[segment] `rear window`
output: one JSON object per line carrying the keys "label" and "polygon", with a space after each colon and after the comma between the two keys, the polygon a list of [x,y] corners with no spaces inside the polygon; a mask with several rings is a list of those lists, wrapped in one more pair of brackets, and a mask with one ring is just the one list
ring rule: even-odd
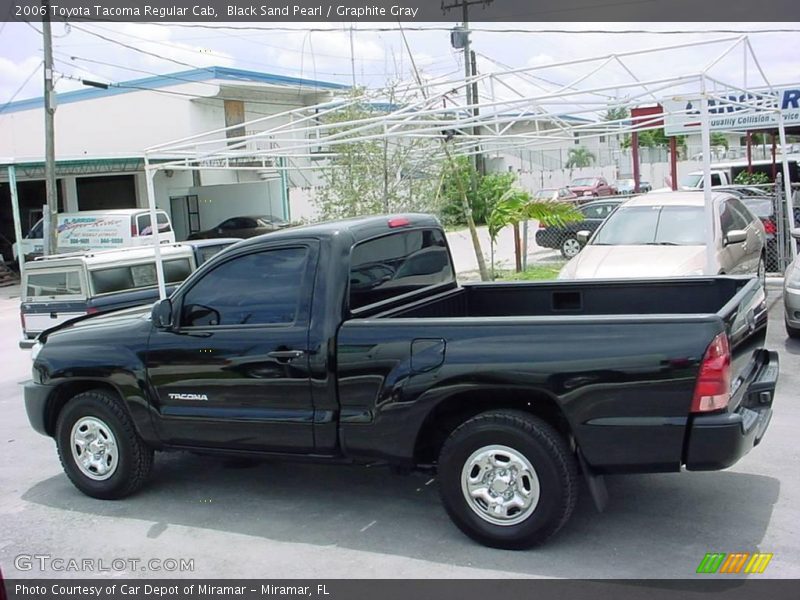
{"label": "rear window", "polygon": [[27,276],[27,283],[26,294],[29,299],[42,298],[54,298],[83,297],[80,274],[80,270],[66,270],[55,272],[29,273]]}
{"label": "rear window", "polygon": [[454,281],[454,275],[444,235],[440,230],[429,229],[398,232],[360,243],[353,248],[351,259],[349,303],[351,310],[370,305],[424,288]]}
{"label": "rear window", "polygon": [[[145,264],[129,265],[93,270],[90,275],[94,291],[96,295],[150,287],[157,285],[156,267],[154,263],[143,263]],[[192,272],[190,260],[186,259],[176,259],[163,262],[166,283],[173,284],[182,282]]]}
{"label": "rear window", "polygon": [[207,261],[218,253],[222,250],[231,244],[222,244],[218,245],[201,246],[197,248],[196,254],[198,265],[199,266]]}
{"label": "rear window", "polygon": [[[137,226],[139,234],[143,236],[147,235],[151,235],[151,222],[149,214],[141,214],[137,216]],[[160,212],[157,215],[157,221],[160,234],[161,233],[171,232],[172,230],[168,217],[166,213]]]}

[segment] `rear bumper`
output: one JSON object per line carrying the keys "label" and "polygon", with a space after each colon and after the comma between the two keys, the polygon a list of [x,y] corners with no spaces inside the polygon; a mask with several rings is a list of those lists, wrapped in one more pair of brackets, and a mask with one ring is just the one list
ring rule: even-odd
{"label": "rear bumper", "polygon": [[791,327],[800,328],[800,290],[789,288],[784,288],[784,297],[785,317],[786,321]]}
{"label": "rear bumper", "polygon": [[53,389],[51,386],[43,385],[30,381],[24,384],[24,391],[23,391],[25,406],[28,418],[32,428],[40,434],[49,436],[46,426],[47,402]]}
{"label": "rear bumper", "polygon": [[762,440],[772,416],[772,404],[779,371],[778,356],[776,352],[764,351],[766,356],[756,376],[746,389],[742,402],[734,411],[730,412],[696,416],[692,419],[686,453],[685,463],[687,470],[720,470],[732,466]]}

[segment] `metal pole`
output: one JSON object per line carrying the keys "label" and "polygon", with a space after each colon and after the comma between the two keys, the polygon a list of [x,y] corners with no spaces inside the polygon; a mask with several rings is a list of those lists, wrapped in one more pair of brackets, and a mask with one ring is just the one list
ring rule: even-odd
{"label": "metal pole", "polygon": [[791,232],[796,226],[795,220],[791,184],[791,180],[787,156],[787,146],[785,130],[785,124],[782,110],[778,112],[778,126],[781,148],[781,155],[784,190],[786,201],[785,203],[787,215],[789,244],[791,253],[791,258],[794,259],[797,255],[797,244],[791,236]]}
{"label": "metal pole", "polygon": [[703,163],[703,182],[705,217],[706,254],[705,275],[715,275],[718,271],[715,259],[714,235],[715,225],[715,220],[711,182],[711,161],[710,150],[711,144],[709,111],[708,110],[708,99],[706,93],[705,78],[702,78],[701,115],[701,136]]}
{"label": "metal pole", "polygon": [[637,131],[633,131],[631,135],[632,166],[634,185],[634,193],[639,193],[640,189],[640,176],[639,153],[639,139]]}
{"label": "metal pole", "polygon": [[157,279],[159,294],[159,299],[162,300],[166,298],[166,289],[162,258],[160,250],[160,238],[157,219],[154,185],[154,178],[156,169],[149,165],[149,160],[146,155],[144,160],[149,213],[151,222],[151,232],[154,251]]}
{"label": "metal pole", "polygon": [[44,232],[44,254],[53,254],[57,252],[58,205],[55,170],[54,118],[56,107],[56,99],[53,82],[53,70],[52,43],[49,0],[42,0],[44,11],[42,26],[43,30],[44,58],[44,102],[45,124],[45,173],[46,195],[46,210],[49,214],[49,226]]}
{"label": "metal pole", "polygon": [[677,138],[673,136],[669,139],[670,147],[670,167],[671,187],[674,192],[678,190],[677,160]]}
{"label": "metal pole", "polygon": [[747,170],[748,174],[753,174],[752,159],[752,132],[748,130],[746,133],[746,141],[747,163]]}
{"label": "metal pole", "polygon": [[[13,220],[15,234],[17,246],[17,255],[20,274],[20,281],[24,283],[24,276],[25,262],[22,244],[23,237],[22,232],[18,200],[16,176],[14,165],[8,165],[8,172],[10,192],[10,197],[12,206]],[[25,296],[25,290],[21,290],[21,294],[24,299]]]}

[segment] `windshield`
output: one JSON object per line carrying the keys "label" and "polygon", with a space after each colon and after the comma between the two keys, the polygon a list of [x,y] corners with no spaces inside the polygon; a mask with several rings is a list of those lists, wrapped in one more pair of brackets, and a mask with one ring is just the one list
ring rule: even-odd
{"label": "windshield", "polygon": [[547,188],[539,190],[535,193],[534,197],[540,199],[548,199],[553,197],[558,191],[554,188]]}
{"label": "windshield", "polygon": [[691,174],[681,179],[681,186],[686,187],[698,187],[700,183],[703,178],[703,174]]}
{"label": "windshield", "polygon": [[579,178],[572,181],[571,186],[593,186],[595,181],[594,178]]}
{"label": "windshield", "polygon": [[692,206],[636,206],[634,207],[621,207],[608,218],[592,242],[593,245],[704,245],[704,229],[703,208]]}
{"label": "windshield", "polygon": [[278,225],[283,225],[288,223],[283,219],[275,216],[269,215],[264,215],[258,218],[261,222],[262,220],[262,224],[267,226],[271,224]]}

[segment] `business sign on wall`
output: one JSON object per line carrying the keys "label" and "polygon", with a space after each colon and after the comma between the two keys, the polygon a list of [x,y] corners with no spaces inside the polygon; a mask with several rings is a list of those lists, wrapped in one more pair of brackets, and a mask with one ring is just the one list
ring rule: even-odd
{"label": "business sign on wall", "polygon": [[[786,126],[800,125],[800,87],[776,89],[774,95],[764,91],[747,94],[723,94],[724,99],[709,99],[710,130],[749,130],[774,128],[778,126],[778,114],[773,110],[764,110],[780,107]],[[700,112],[701,102],[699,96],[682,96],[663,100],[661,104],[664,109],[664,129],[667,136],[699,132],[701,128]],[[746,103],[758,105],[760,108],[741,106]]]}

